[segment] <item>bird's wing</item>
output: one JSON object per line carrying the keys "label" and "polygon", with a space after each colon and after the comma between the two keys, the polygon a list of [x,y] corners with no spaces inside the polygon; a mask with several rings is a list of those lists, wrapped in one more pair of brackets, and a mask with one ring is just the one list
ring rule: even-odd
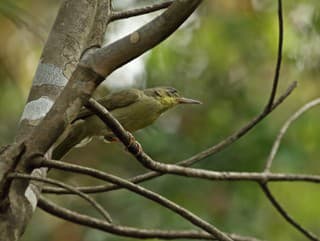
{"label": "bird's wing", "polygon": [[[131,90],[126,90],[117,92],[109,95],[105,97],[98,100],[97,101],[110,111],[114,110],[115,109],[124,107],[130,105],[134,103],[138,100],[140,91],[136,89],[129,89]],[[80,119],[85,119],[95,114],[90,110],[84,107],[80,110],[80,111],[78,115],[72,122],[72,123]]]}

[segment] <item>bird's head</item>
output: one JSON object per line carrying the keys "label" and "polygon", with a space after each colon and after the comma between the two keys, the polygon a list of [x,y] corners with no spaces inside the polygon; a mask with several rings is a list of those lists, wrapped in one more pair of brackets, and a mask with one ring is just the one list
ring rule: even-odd
{"label": "bird's head", "polygon": [[162,105],[164,111],[165,110],[166,110],[180,104],[201,104],[201,102],[200,101],[187,98],[180,96],[180,95],[177,90],[171,87],[155,87],[157,88],[153,88],[147,89],[145,90],[145,94],[154,98]]}

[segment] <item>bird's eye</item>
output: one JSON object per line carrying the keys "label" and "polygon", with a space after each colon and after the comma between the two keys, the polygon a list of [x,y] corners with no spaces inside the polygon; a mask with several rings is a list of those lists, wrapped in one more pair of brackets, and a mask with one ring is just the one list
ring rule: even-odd
{"label": "bird's eye", "polygon": [[178,96],[178,93],[176,89],[172,88],[168,88],[167,91],[168,95],[171,96]]}

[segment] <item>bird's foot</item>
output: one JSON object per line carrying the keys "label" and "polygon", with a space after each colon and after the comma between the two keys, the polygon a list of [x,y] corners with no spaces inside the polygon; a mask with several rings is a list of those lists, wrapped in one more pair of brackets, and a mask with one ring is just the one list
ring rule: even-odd
{"label": "bird's foot", "polygon": [[[129,138],[129,144],[127,146],[127,150],[132,153],[136,156],[140,156],[143,152],[143,151],[142,147],[140,143],[136,141],[135,137],[129,132],[127,132],[127,134]],[[133,150],[134,150],[134,152],[130,151]]]}

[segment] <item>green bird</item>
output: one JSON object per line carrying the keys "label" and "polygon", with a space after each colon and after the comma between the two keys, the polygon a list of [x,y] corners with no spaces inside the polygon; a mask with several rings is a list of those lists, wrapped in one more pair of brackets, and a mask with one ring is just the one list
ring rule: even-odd
{"label": "green bird", "polygon": [[[152,124],[160,115],[169,109],[180,104],[201,104],[200,101],[182,97],[179,94],[177,90],[171,87],[156,87],[142,90],[134,89],[123,90],[109,95],[97,101],[111,112],[111,113],[123,126],[128,131],[133,132],[148,126]],[[78,115],[68,126],[56,143],[53,153],[53,159],[61,159],[72,147],[79,147],[84,145],[91,141],[92,137],[102,137],[107,141],[113,141],[117,139],[109,128],[93,113],[84,107],[83,108]]]}

